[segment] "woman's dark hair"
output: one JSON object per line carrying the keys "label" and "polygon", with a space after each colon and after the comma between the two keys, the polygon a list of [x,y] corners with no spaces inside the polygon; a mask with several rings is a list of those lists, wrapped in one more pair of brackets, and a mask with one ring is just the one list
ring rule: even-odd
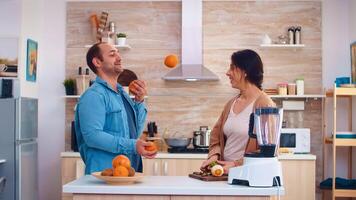
{"label": "woman's dark hair", "polygon": [[255,51],[248,49],[245,50],[237,51],[232,54],[231,58],[232,64],[233,64],[238,68],[242,70],[246,73],[246,79],[250,82],[255,85],[260,89],[262,89],[263,75],[263,65],[262,61],[260,57]]}
{"label": "woman's dark hair", "polygon": [[100,47],[99,45],[103,43],[98,42],[100,43],[97,43],[90,47],[90,48],[87,53],[86,58],[87,64],[92,71],[96,74],[97,72],[96,66],[94,65],[92,61],[95,57],[102,61],[103,59],[103,57],[101,53]]}

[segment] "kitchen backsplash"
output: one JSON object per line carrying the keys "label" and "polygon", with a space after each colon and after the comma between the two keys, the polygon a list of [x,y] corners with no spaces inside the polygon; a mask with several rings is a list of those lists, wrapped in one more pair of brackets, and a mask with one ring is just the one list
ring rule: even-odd
{"label": "kitchen backsplash", "polygon": [[[155,121],[158,125],[158,132],[162,132],[166,128],[178,132],[183,135],[192,136],[194,130],[198,130],[200,125],[207,125],[211,128],[218,118],[225,103],[237,92],[231,89],[230,83],[225,74],[229,67],[231,54],[235,51],[247,48],[253,49],[261,55],[264,65],[265,75],[263,88],[276,88],[277,82],[292,82],[299,77],[304,77],[306,94],[322,94],[321,37],[321,1],[203,1],[203,53],[204,65],[220,77],[220,82],[166,82],[160,78],[170,70],[163,65],[164,57],[169,54],[177,54],[180,58],[181,46],[181,2],[177,1],[169,2],[158,1],[130,2],[110,2],[67,2],[66,65],[66,73],[68,77],[76,76],[78,66],[86,66],[85,57],[87,49],[84,45],[92,44],[89,16],[93,13],[100,14],[102,10],[109,12],[109,21],[115,21],[118,32],[124,32],[128,34],[127,42],[133,49],[121,51],[123,66],[133,71],[148,84],[149,96],[146,102],[148,106],[148,121]],[[322,113],[321,100],[310,100],[305,105],[305,111],[299,111],[287,112],[284,118],[289,120],[289,127],[300,127],[311,128],[311,143],[312,153],[317,155],[317,169],[322,169]],[[275,42],[281,34],[287,34],[287,28],[293,25],[302,26],[302,42],[306,47],[297,50],[289,49],[273,49],[260,47],[262,36],[267,33]],[[66,129],[66,150],[70,150],[70,123],[73,119],[73,110],[76,100],[67,100]],[[317,170],[317,183],[322,179],[322,170]],[[319,192],[316,199],[320,199]]]}

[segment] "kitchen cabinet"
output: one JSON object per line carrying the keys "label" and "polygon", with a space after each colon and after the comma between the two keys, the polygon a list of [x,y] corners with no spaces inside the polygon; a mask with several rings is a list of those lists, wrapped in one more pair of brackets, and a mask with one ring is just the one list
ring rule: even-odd
{"label": "kitchen cabinet", "polygon": [[[314,200],[315,198],[315,160],[280,160],[282,165],[283,176],[283,180],[285,191],[285,195],[281,196],[281,200]],[[271,197],[272,200],[278,200],[274,197]]]}
{"label": "kitchen cabinet", "polygon": [[[306,155],[300,154],[298,155],[290,154],[280,155],[279,160],[282,164],[284,186],[285,190],[285,195],[280,198],[283,200],[299,200],[304,199],[311,200],[315,200],[315,163],[316,157],[313,155]],[[158,153],[156,159],[143,159],[143,170],[145,176],[187,176],[188,174],[199,170],[201,163],[205,160],[206,154],[180,154]],[[81,177],[84,173],[84,165],[78,153],[66,152],[62,154],[62,185],[77,179]],[[62,200],[72,200],[72,195],[67,193],[63,193]]]}
{"label": "kitchen cabinet", "polygon": [[143,171],[144,175],[157,176],[186,176],[191,173],[195,171],[199,171],[201,165],[204,160],[205,159],[178,159],[174,158],[176,159],[143,159],[143,167],[144,165]]}

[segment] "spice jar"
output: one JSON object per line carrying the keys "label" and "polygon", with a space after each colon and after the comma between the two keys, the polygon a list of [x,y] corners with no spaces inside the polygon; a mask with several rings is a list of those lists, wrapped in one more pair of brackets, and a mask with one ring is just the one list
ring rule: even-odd
{"label": "spice jar", "polygon": [[286,83],[279,83],[278,85],[277,83],[278,89],[278,94],[281,95],[287,95],[287,88],[288,84]]}
{"label": "spice jar", "polygon": [[297,91],[297,95],[304,95],[304,80],[303,78],[300,78],[296,79],[296,85]]}
{"label": "spice jar", "polygon": [[296,84],[294,83],[288,83],[288,95],[296,95]]}

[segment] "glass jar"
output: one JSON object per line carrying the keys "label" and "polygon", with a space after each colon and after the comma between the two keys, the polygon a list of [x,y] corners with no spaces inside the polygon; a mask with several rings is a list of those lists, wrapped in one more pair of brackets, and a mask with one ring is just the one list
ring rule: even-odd
{"label": "glass jar", "polygon": [[296,81],[297,95],[304,95],[304,79],[302,78],[298,78]]}
{"label": "glass jar", "polygon": [[294,83],[288,83],[288,95],[296,95],[296,84]]}
{"label": "glass jar", "polygon": [[278,89],[278,94],[281,95],[287,95],[287,88],[288,84],[286,83],[279,83],[278,85],[277,83]]}

